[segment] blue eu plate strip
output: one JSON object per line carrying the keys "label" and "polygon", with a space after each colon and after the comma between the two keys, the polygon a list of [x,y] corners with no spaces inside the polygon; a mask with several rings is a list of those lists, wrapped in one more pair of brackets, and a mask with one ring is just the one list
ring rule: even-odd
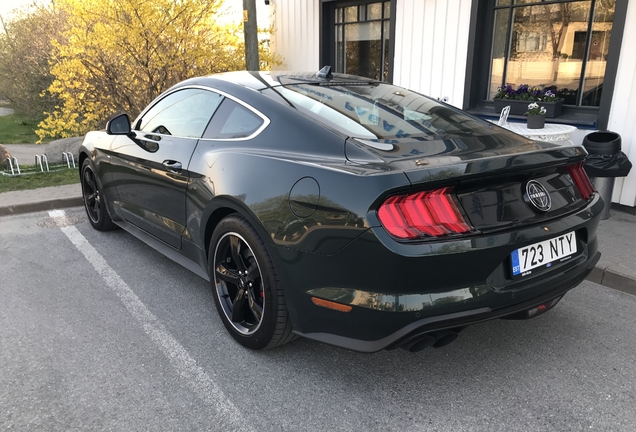
{"label": "blue eu plate strip", "polygon": [[513,275],[515,276],[520,274],[520,270],[519,255],[518,250],[514,250],[511,255],[512,261],[512,265]]}

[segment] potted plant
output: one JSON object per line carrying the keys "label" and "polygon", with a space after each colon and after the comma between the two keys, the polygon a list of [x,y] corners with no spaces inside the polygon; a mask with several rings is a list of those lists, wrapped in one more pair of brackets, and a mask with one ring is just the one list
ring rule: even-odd
{"label": "potted plant", "polygon": [[525,84],[521,84],[516,90],[510,85],[498,87],[497,92],[494,97],[494,102],[495,108],[498,113],[506,106],[511,106],[510,115],[524,115],[527,109],[528,102],[541,102],[546,110],[546,117],[551,118],[560,116],[564,99],[557,96],[556,87],[531,87]]}
{"label": "potted plant", "polygon": [[528,116],[527,125],[527,129],[542,129],[545,125],[546,109],[544,106],[540,106],[535,102],[533,102],[528,105],[528,111],[524,114]]}

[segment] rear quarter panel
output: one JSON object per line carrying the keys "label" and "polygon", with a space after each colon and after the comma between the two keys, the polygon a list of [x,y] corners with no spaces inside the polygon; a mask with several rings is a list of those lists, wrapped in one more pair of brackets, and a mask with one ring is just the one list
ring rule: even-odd
{"label": "rear quarter panel", "polygon": [[[388,189],[408,187],[409,183],[401,171],[379,175],[360,176],[357,168],[337,159],[319,164],[315,161],[295,155],[269,154],[265,153],[209,151],[209,147],[217,144],[201,143],[194,156],[191,166],[200,164],[205,173],[191,178],[188,190],[187,211],[190,216],[188,222],[188,232],[201,248],[206,249],[211,227],[208,223],[216,212],[228,208],[241,213],[255,226],[267,244],[271,245],[327,255],[334,254],[352,240],[369,228],[365,218],[369,206]],[[290,193],[297,182],[305,178],[315,179],[317,192],[307,196],[294,196],[294,199],[315,208],[309,216],[301,217],[294,213],[290,206]]]}

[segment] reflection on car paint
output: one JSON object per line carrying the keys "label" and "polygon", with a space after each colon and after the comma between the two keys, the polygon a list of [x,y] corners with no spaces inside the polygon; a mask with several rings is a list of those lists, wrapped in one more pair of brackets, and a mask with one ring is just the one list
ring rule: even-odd
{"label": "reflection on car paint", "polygon": [[463,288],[441,293],[401,294],[371,292],[358,290],[347,288],[321,288],[308,291],[309,295],[323,298],[345,304],[358,306],[375,310],[390,312],[415,312],[448,303],[457,303],[464,302],[469,303],[481,295],[488,292],[488,286],[471,287]]}

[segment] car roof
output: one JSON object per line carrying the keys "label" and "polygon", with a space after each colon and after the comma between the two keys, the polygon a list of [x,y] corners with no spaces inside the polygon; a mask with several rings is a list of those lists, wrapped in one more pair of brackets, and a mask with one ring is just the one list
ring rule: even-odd
{"label": "car roof", "polygon": [[268,88],[280,86],[299,84],[336,85],[361,85],[378,84],[380,81],[353,75],[334,73],[332,77],[326,78],[317,76],[315,72],[273,71],[237,71],[233,72],[220,73],[199,78],[198,80],[202,85],[207,81],[219,80],[243,86],[258,91]]}

